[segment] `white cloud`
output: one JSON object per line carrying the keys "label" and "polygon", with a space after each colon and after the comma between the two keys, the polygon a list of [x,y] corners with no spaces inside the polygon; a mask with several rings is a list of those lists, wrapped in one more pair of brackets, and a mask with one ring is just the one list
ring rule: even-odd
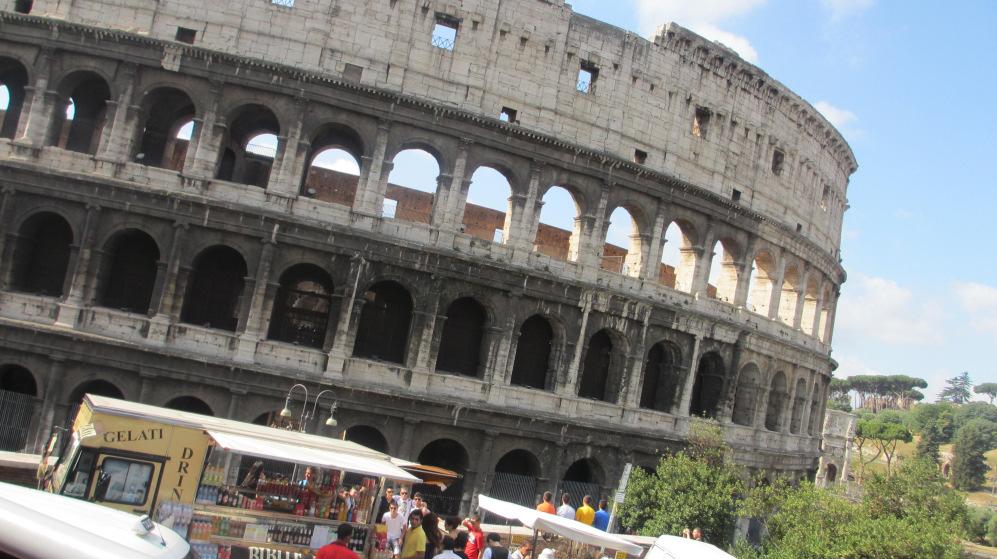
{"label": "white cloud", "polygon": [[954,286],[954,292],[961,306],[970,316],[970,324],[979,332],[992,335],[997,339],[997,288],[978,283],[968,282],[957,282]]}
{"label": "white cloud", "polygon": [[918,297],[910,290],[889,279],[858,274],[850,279],[838,305],[836,324],[837,335],[877,341],[892,345],[940,344],[943,340],[941,319],[943,318],[942,305],[936,302]]}
{"label": "white cloud", "polygon": [[822,0],[823,7],[831,12],[832,21],[838,21],[869,9],[875,2],[875,0]]}
{"label": "white cloud", "polygon": [[722,29],[717,25],[723,20],[745,14],[764,4],[768,0],[701,0],[694,2],[686,0],[635,0],[641,32],[649,36],[653,34],[659,25],[672,21],[688,28],[710,40],[719,41],[736,52],[748,62],[758,64],[758,55],[748,39]]}
{"label": "white cloud", "polygon": [[815,103],[814,106],[831,124],[840,129],[858,120],[856,115],[852,112],[848,110],[836,107],[827,102],[822,100]]}

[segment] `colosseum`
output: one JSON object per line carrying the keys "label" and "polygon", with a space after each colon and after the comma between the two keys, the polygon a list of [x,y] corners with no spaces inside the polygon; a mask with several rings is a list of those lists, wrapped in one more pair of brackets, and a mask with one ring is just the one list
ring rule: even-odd
{"label": "colosseum", "polygon": [[[609,494],[627,463],[650,468],[662,452],[681,447],[695,417],[717,418],[740,463],[767,476],[814,475],[827,388],[834,367],[830,347],[839,288],[846,277],[838,253],[847,186],[857,162],[845,140],[811,105],[734,52],[674,24],[663,25],[650,40],[574,12],[563,0],[233,0],[219,5],[192,0],[0,0],[0,409],[3,449],[38,451],[88,392],[249,421],[270,422],[296,382],[309,390],[291,390],[294,410],[337,405],[338,428],[313,417],[298,427],[367,444],[404,458],[458,470],[464,477],[436,499],[446,508],[467,510],[481,491],[529,504],[544,489]],[[485,171],[501,178],[501,208],[468,202]],[[406,185],[402,162],[415,150],[433,167],[430,184]],[[560,228],[547,222],[544,205],[556,194],[570,200],[574,217]],[[357,171],[315,163],[331,151],[354,160]],[[607,230],[621,216],[628,220],[626,242],[607,242]]]}

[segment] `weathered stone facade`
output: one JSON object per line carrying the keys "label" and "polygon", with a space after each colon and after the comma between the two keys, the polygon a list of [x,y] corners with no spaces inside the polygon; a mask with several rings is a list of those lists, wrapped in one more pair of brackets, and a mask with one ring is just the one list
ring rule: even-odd
{"label": "weathered stone facade", "polygon": [[[670,23],[651,42],[573,12],[562,0],[419,0],[237,0],[220,5],[186,0],[0,0],[0,80],[12,98],[0,126],[0,389],[33,396],[37,410],[23,445],[37,450],[51,426],[60,424],[86,390],[250,421],[279,408],[291,383],[333,389],[342,430],[399,456],[462,469],[464,507],[475,491],[493,491],[501,473],[533,480],[535,493],[566,479],[611,489],[626,461],[651,467],[661,451],[681,445],[692,414],[721,420],[739,461],[753,468],[798,478],[815,468],[830,372],[830,343],[839,288],[845,278],[838,251],[847,184],[857,165],[843,138],[806,102],[731,52]],[[394,156],[408,147],[432,153],[441,168],[435,196],[412,195],[412,214],[381,215]],[[500,217],[466,205],[469,178],[483,165],[499,170],[512,187],[500,244],[462,227],[470,214],[486,233]],[[354,155],[361,174],[345,187],[312,188],[307,168],[318,150],[332,145]],[[570,191],[578,208],[574,232],[545,231],[538,221],[544,193],[555,184]],[[636,230],[629,250],[604,244],[609,215],[621,206],[632,215]],[[660,266],[666,228],[674,222],[682,229],[681,266]],[[247,139],[263,130],[279,138],[272,159],[247,152]],[[728,257],[716,287],[708,284],[714,247],[721,243]],[[625,273],[603,269],[610,252],[626,261]],[[451,43],[431,39],[437,25],[456,33]],[[177,139],[177,128],[193,121],[191,141]]]}

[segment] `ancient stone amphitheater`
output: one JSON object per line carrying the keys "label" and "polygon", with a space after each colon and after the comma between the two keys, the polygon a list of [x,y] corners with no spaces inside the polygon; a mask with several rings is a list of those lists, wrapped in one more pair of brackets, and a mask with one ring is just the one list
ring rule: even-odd
{"label": "ancient stone amphitheater", "polygon": [[[437,499],[439,508],[466,509],[477,491],[529,503],[544,489],[609,493],[626,463],[652,467],[661,452],[682,445],[694,416],[717,418],[740,462],[767,475],[798,478],[815,470],[827,387],[833,368],[830,345],[839,288],[846,277],[838,259],[841,225],[854,156],[840,134],[808,103],[728,49],[669,23],[650,40],[576,13],[562,0],[230,0],[0,0],[0,273],[0,386],[3,448],[37,450],[87,391],[259,423],[274,420],[292,383],[308,387],[309,431],[347,437],[402,457],[459,470],[465,477]],[[440,169],[433,183],[416,190],[395,180],[399,153],[420,149]],[[508,184],[501,209],[467,204],[479,171],[492,170]],[[573,230],[540,222],[550,192],[568,193],[574,204]],[[312,163],[331,149],[353,158],[360,172],[335,171]],[[631,220],[629,243],[606,244],[610,218],[623,214]],[[325,427],[322,414],[336,400],[339,428]],[[291,406],[298,415],[305,392],[296,388]]]}

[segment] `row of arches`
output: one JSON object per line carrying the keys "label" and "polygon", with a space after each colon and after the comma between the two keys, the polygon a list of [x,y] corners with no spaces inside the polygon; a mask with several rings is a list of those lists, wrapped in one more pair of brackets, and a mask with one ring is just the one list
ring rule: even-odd
{"label": "row of arches", "polygon": [[[381,213],[390,217],[427,223],[452,220],[471,236],[504,244],[524,236],[536,251],[557,259],[590,261],[604,269],[629,276],[646,277],[678,291],[702,293],[783,322],[824,340],[835,296],[833,285],[799,262],[774,257],[776,250],[764,248],[750,254],[744,232],[712,230],[703,216],[676,216],[665,220],[662,233],[655,235],[656,217],[647,200],[637,200],[622,190],[601,193],[560,172],[546,173],[536,185],[536,209],[525,208],[516,197],[528,197],[534,181],[501,154],[471,153],[464,162],[470,179],[462,185],[449,186],[460,151],[431,137],[414,133],[390,143],[382,164],[373,161],[378,131],[344,116],[331,122],[297,122],[281,104],[271,107],[244,98],[217,117],[179,87],[159,85],[137,94],[139,111],[129,131],[130,159],[138,163],[181,171],[190,170],[193,151],[218,153],[210,173],[217,179],[268,188],[274,168],[298,177],[298,194],[353,207],[360,187],[377,189],[382,177],[369,176],[376,166],[385,177]],[[56,83],[57,101],[46,143],[71,150],[95,154],[102,141],[108,104],[121,96],[96,70],[70,72]],[[28,70],[13,59],[0,58],[0,87],[8,91],[3,130],[11,138],[17,130],[27,83]],[[533,221],[517,223],[516,210]],[[289,137],[300,137],[302,149]]]}
{"label": "row of arches", "polygon": [[757,365],[751,363],[741,369],[736,390],[732,415],[732,422],[743,426],[761,426],[770,431],[813,435],[819,426],[821,385],[818,381],[808,384],[807,379],[801,377],[796,380],[795,386],[790,386],[785,371],[776,371],[767,383]]}

